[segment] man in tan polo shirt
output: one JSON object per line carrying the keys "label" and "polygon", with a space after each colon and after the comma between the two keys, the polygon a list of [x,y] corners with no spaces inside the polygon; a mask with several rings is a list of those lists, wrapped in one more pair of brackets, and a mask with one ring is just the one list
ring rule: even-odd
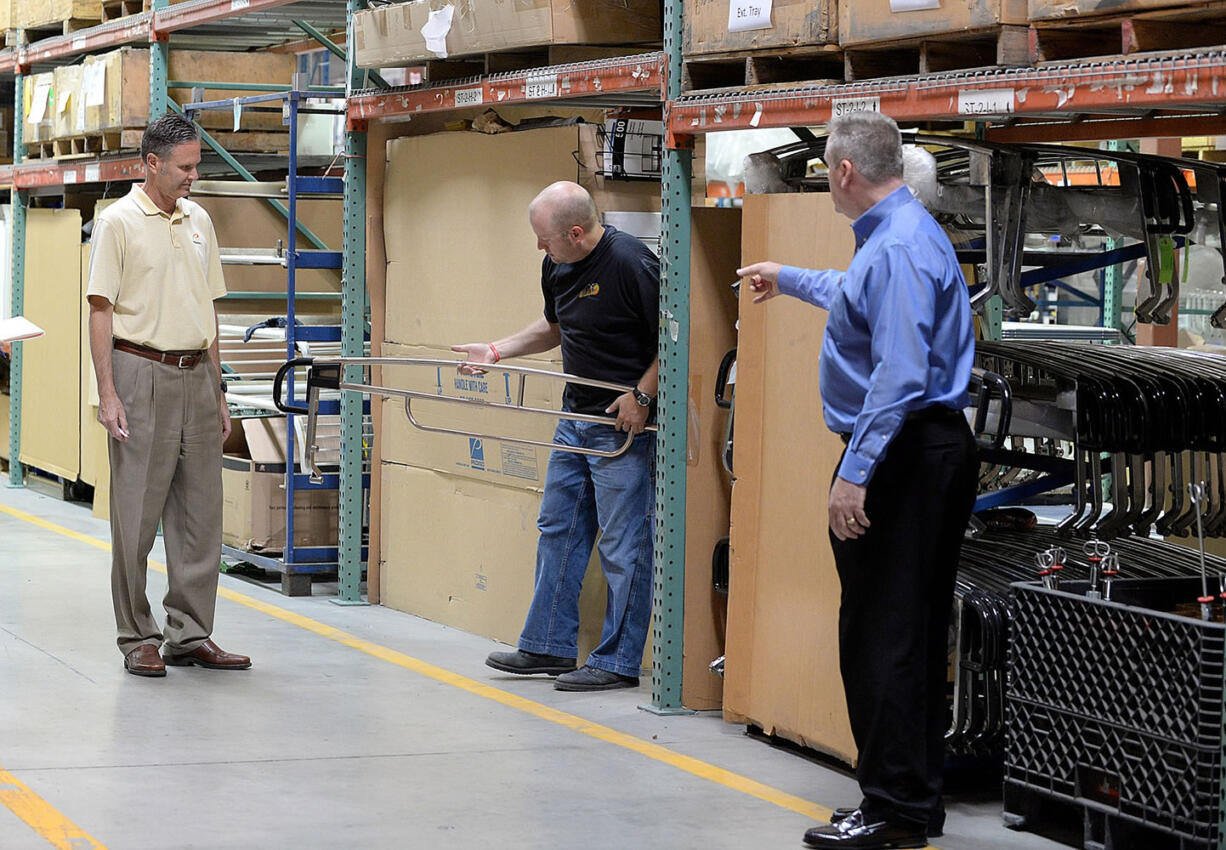
{"label": "man in tan polo shirt", "polygon": [[[119,645],[127,672],[142,676],[166,676],[166,665],[196,665],[213,669],[247,669],[251,659],[223,651],[211,640],[220,562],[222,504],[221,452],[231,426],[221,384],[215,301],[226,293],[214,227],[205,210],[187,198],[202,153],[195,125],[171,113],[151,123],[142,137],[141,152],[147,171],[145,182],[97,216],[93,232],[88,291],[90,344],[99,390],[99,420],[110,434],[112,562],[112,591]],[[169,586],[164,601],[166,628],[160,631],[146,596],[147,559],[160,523],[163,529]]]}

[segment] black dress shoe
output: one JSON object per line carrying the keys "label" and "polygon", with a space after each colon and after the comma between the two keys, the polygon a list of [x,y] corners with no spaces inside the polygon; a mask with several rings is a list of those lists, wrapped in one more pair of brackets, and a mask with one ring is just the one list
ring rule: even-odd
{"label": "black dress shoe", "polygon": [[636,687],[640,684],[638,677],[626,676],[586,665],[576,671],[560,675],[555,682],[554,689],[562,691],[594,691]]}
{"label": "black dress shoe", "polygon": [[[943,836],[943,827],[945,820],[945,812],[942,804],[932,815],[929,821],[927,832],[927,838],[937,838]],[[837,808],[833,811],[829,822],[835,825],[858,810],[854,808],[847,807],[843,808]]]}
{"label": "black dress shoe", "polygon": [[540,674],[557,675],[573,671],[576,665],[576,659],[533,653],[521,650],[511,652],[503,651],[490,653],[486,661],[487,666],[503,672],[523,675]]}
{"label": "black dress shoe", "polygon": [[815,827],[806,831],[803,840],[806,846],[816,848],[843,848],[847,850],[902,850],[906,848],[925,848],[928,842],[923,828],[917,825],[893,823],[885,821],[866,824],[859,809],[842,818],[836,823]]}

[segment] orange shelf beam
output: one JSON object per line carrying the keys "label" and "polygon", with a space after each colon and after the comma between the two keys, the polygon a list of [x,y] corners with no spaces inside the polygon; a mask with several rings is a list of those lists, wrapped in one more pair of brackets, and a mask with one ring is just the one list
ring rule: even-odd
{"label": "orange shelf beam", "polygon": [[666,121],[674,140],[706,132],[757,127],[793,127],[828,123],[834,111],[874,108],[902,121],[942,120],[1008,123],[1022,117],[1041,117],[1067,121],[1083,115],[1133,117],[1157,111],[1220,115],[1226,106],[1226,55],[1219,52],[1168,57],[1113,59],[1028,68],[951,73],[920,78],[891,79],[834,85],[820,85],[705,95],[692,93],[666,105]]}
{"label": "orange shelf beam", "polygon": [[144,172],[139,155],[132,155],[94,160],[54,161],[45,162],[37,161],[7,167],[12,169],[11,185],[15,188],[22,189],[80,184],[143,179]]}
{"label": "orange shelf beam", "polygon": [[351,123],[407,116],[428,112],[443,112],[470,107],[518,104],[634,92],[662,91],[663,85],[664,54],[657,52],[613,59],[605,59],[572,65],[555,66],[501,74],[438,85],[350,98],[348,117]]}

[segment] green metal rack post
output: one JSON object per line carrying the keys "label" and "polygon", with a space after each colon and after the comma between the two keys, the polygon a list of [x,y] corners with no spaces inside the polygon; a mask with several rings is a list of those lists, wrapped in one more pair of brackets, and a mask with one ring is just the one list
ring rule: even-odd
{"label": "green metal rack post", "polygon": [[[660,373],[657,439],[655,569],[653,628],[652,710],[662,713],[682,713],[682,676],[685,545],[687,425],[690,317],[689,308],[692,150],[664,150],[662,184],[661,302],[659,341]],[[680,96],[682,0],[666,0],[664,8],[664,46],[667,64],[665,99],[670,102]]]}
{"label": "green metal rack post", "polygon": [[[366,133],[348,130],[345,134],[341,346],[342,357],[362,357],[364,353],[366,318],[366,290],[365,271]],[[360,586],[362,570],[362,532],[364,508],[363,463],[365,448],[363,441],[363,397],[359,393],[344,391],[341,400],[341,446],[338,557],[338,597],[332,601],[341,604],[363,604]],[[352,88],[359,72],[354,61],[354,51],[350,51],[346,61],[347,79]],[[360,367],[346,367],[346,380],[361,383]],[[358,0],[349,0],[348,9],[351,28],[352,14],[365,6]]]}
{"label": "green metal rack post", "polygon": [[[167,36],[160,33],[154,33],[155,39],[150,43],[149,60],[150,88],[150,108],[149,113],[151,121],[166,113],[168,106],[168,67],[169,49]],[[165,8],[170,5],[170,0],[152,0],[151,6],[154,11]]]}
{"label": "green metal rack post", "polygon": [[[11,193],[11,316],[23,315],[24,307],[25,238],[26,223],[27,193],[18,189],[14,183]],[[10,425],[9,440],[10,460],[9,483],[11,487],[22,487],[25,483],[25,471],[20,459],[22,391],[22,342],[12,342],[10,358]],[[24,98],[23,94],[24,76],[19,72],[15,77],[15,98],[13,140],[13,165],[21,163],[23,151]]]}

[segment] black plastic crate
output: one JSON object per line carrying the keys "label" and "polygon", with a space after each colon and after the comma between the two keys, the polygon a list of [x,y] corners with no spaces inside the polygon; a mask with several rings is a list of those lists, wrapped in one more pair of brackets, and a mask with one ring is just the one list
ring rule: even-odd
{"label": "black plastic crate", "polygon": [[1119,579],[1112,584],[1112,601],[1086,598],[1087,582],[1065,583],[1058,592],[1033,583],[1015,583],[1008,668],[1005,780],[1021,787],[1116,814],[1198,843],[1217,846],[1223,803],[1223,654],[1226,641],[1225,623],[1199,620],[1200,579]]}

